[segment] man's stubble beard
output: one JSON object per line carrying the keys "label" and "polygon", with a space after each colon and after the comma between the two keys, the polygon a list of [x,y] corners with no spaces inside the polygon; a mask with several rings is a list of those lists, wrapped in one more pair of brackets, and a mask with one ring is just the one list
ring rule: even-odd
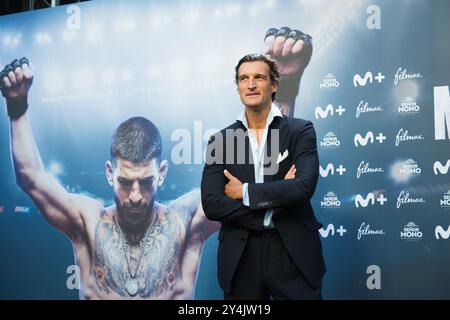
{"label": "man's stubble beard", "polygon": [[149,204],[141,207],[143,211],[142,213],[133,213],[127,212],[127,208],[134,208],[126,205],[121,205],[119,200],[115,194],[114,198],[119,219],[121,227],[125,233],[145,233],[149,225],[155,202],[156,193]]}

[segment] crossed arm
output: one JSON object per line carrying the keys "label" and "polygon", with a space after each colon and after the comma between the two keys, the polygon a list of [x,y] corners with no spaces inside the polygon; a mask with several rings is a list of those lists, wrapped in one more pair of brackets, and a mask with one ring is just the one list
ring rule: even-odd
{"label": "crossed arm", "polygon": [[[293,164],[286,174],[284,180],[279,180],[263,183],[249,183],[248,189],[250,201],[250,206],[245,206],[237,193],[243,183],[233,176],[229,180],[224,174],[225,167],[221,158],[210,164],[206,164],[203,172],[201,189],[203,206],[207,217],[212,220],[235,224],[250,229],[262,230],[263,217],[267,208],[280,208],[303,204],[311,198],[315,190],[318,177],[318,168],[319,164],[316,146],[316,136],[312,123],[308,122],[304,127],[297,130],[295,144],[293,150]],[[235,189],[236,193],[224,191],[230,183],[234,185],[227,188]],[[207,150],[207,154],[214,154],[213,150]],[[213,146],[213,138],[208,147]]]}

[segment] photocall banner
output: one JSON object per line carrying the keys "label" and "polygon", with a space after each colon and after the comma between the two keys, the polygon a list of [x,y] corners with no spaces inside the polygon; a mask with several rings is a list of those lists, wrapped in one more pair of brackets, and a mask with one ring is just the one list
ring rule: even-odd
{"label": "photocall banner", "polygon": [[[197,208],[205,148],[210,135],[232,123],[242,108],[234,79],[234,68],[240,58],[248,53],[265,51],[264,38],[268,29],[286,27],[299,30],[312,36],[313,51],[311,60],[304,72],[295,105],[294,116],[312,121],[316,130],[320,164],[319,182],[312,201],[316,216],[323,226],[320,232],[327,269],[323,282],[323,299],[450,299],[450,43],[448,39],[450,3],[444,0],[422,1],[329,0],[309,1],[143,1],[97,0],[88,2],[0,17],[0,68],[17,59],[27,57],[34,79],[28,96],[29,108],[27,113],[45,169],[68,192],[92,198],[105,206],[114,204],[113,192],[105,173],[105,164],[110,158],[111,137],[118,125],[130,117],[146,117],[158,127],[162,140],[162,159],[168,160],[167,177],[157,191],[155,200],[170,207],[175,199],[188,199],[193,213]],[[71,240],[44,219],[35,203],[18,186],[11,161],[10,122],[5,109],[0,116],[0,253],[0,299],[79,299],[93,283],[84,288]],[[172,252],[174,261],[181,259],[192,268],[189,282],[181,278],[155,256],[150,267],[165,280],[160,282],[154,275],[155,290],[181,290],[192,299],[223,299],[216,275],[217,228],[204,239],[193,239],[180,250]],[[97,279],[110,276],[111,270],[97,269]],[[118,259],[140,266],[122,255]]]}

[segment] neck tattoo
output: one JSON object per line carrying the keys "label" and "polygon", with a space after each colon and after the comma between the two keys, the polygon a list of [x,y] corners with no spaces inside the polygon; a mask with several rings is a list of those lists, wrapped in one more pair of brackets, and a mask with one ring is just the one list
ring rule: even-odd
{"label": "neck tattoo", "polygon": [[[126,241],[122,230],[117,220],[116,215],[114,215],[114,220],[119,232],[122,244],[122,251],[125,257],[126,263],[127,263],[128,279],[125,285],[125,290],[130,296],[134,296],[138,293],[139,289],[139,284],[137,279],[137,275],[140,264],[145,251],[149,248],[153,248],[155,246],[157,237],[161,231],[161,225],[154,212],[154,218],[147,228],[145,235],[140,241],[139,246],[140,251],[138,259],[133,273],[131,267],[131,245]],[[152,228],[154,222],[155,226]],[[151,228],[153,230],[150,232]]]}

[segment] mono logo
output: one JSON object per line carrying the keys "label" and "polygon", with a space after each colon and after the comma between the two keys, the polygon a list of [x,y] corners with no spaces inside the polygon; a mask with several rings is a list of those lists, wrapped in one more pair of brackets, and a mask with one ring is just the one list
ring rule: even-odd
{"label": "mono logo", "polygon": [[444,208],[449,209],[450,207],[450,190],[448,190],[443,196],[441,200],[440,199],[440,204],[441,208]]}
{"label": "mono logo", "polygon": [[320,175],[324,178],[328,177],[329,174],[334,175],[335,171],[337,172],[342,176],[346,170],[346,169],[341,163],[336,170],[333,164],[334,163],[328,163],[326,167],[324,169],[320,164],[319,169],[319,171]]}
{"label": "mono logo", "polygon": [[403,227],[403,231],[400,232],[400,236],[402,240],[421,240],[423,236],[423,234],[420,230],[419,226],[417,225],[413,222],[409,222]]}
{"label": "mono logo", "polygon": [[399,175],[403,176],[420,175],[421,173],[421,169],[416,161],[412,159],[409,159],[402,163],[401,164],[399,168],[398,167],[399,173],[398,171]]}
{"label": "mono logo", "polygon": [[366,284],[367,288],[370,290],[375,290],[373,289],[380,290],[381,288],[381,268],[377,265],[371,265],[367,267],[366,273],[370,275],[367,279]]}
{"label": "mono logo", "polygon": [[76,265],[69,265],[66,270],[66,273],[70,275],[69,276],[66,281],[66,285],[69,290],[78,289],[79,289],[79,285],[80,271],[78,266]]}
{"label": "mono logo", "polygon": [[380,144],[383,143],[386,138],[386,136],[381,132],[375,137],[373,131],[369,131],[365,134],[364,138],[360,133],[355,134],[354,137],[354,144],[356,147],[361,146],[366,146],[369,142],[372,144],[374,143],[374,139],[378,141]]}
{"label": "mono logo", "polygon": [[325,75],[321,82],[319,86],[320,89],[335,89],[339,88],[340,84],[338,80],[337,82],[336,76],[330,73],[326,74],[328,75]]}
{"label": "mono logo", "polygon": [[435,162],[433,166],[433,171],[435,175],[441,174],[444,175],[448,173],[450,166],[450,159],[448,159],[445,165],[446,166],[442,165],[442,163],[438,161]]}
{"label": "mono logo", "polygon": [[442,226],[438,225],[435,228],[435,236],[438,240],[442,238],[443,239],[449,239],[450,235],[450,224],[447,228],[447,230],[444,230]]}
{"label": "mono logo", "polygon": [[398,108],[398,113],[401,114],[410,115],[410,114],[414,115],[420,113],[420,107],[421,106],[417,105],[416,100],[411,97],[407,97],[401,102],[399,107]]}
{"label": "mono logo", "polygon": [[367,28],[370,30],[379,29],[377,30],[381,29],[381,10],[379,6],[375,5],[369,5],[367,8],[366,13],[369,15],[366,21]]}
{"label": "mono logo", "polygon": [[315,108],[315,115],[316,119],[322,118],[327,118],[329,115],[332,116],[334,115],[334,112],[338,113],[340,117],[345,111],[347,110],[340,105],[335,110],[332,104],[328,104],[326,108],[324,109],[323,109],[319,106]]}
{"label": "mono logo", "polygon": [[445,130],[447,130],[447,136],[450,140],[450,101],[449,86],[439,86],[434,88],[434,113],[435,135],[435,140],[445,140]]}
{"label": "mono logo", "polygon": [[384,202],[387,202],[388,200],[389,199],[385,198],[383,193],[377,193],[377,198],[373,192],[369,192],[365,198],[362,195],[358,194],[356,195],[354,200],[355,206],[356,208],[363,207],[367,207],[370,203],[370,205],[374,205],[376,200],[380,205],[384,205]]}
{"label": "mono logo", "polygon": [[364,86],[368,83],[366,82],[373,83],[374,78],[378,83],[381,83],[385,78],[385,77],[382,73],[378,72],[377,76],[373,77],[373,76],[372,72],[369,71],[365,73],[364,77],[362,77],[358,74],[355,74],[353,77],[353,83],[355,87],[362,86]]}
{"label": "mono logo", "polygon": [[323,199],[320,204],[321,204],[321,208],[330,209],[336,209],[340,208],[341,203],[338,198],[338,197],[334,192],[330,191],[323,197]]}
{"label": "mono logo", "polygon": [[321,228],[320,230],[319,228],[319,232],[322,238],[327,238],[331,233],[331,236],[334,236],[336,231],[341,237],[348,231],[342,226],[341,224],[337,230],[336,230],[334,225],[332,224],[328,224],[326,228],[326,229]]}
{"label": "mono logo", "polygon": [[328,132],[323,138],[321,142],[320,143],[320,147],[326,149],[334,149],[339,147],[340,146],[340,142],[337,136],[332,132]]}

